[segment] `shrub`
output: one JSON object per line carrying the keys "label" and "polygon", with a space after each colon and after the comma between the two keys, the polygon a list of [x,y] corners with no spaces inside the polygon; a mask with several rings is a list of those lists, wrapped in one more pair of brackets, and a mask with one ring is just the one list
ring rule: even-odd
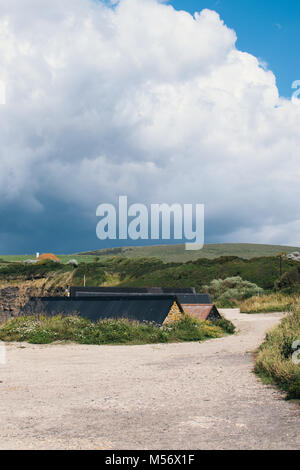
{"label": "shrub", "polygon": [[[208,285],[212,281],[216,279],[224,279],[238,276],[251,282],[256,284],[263,289],[273,289],[275,281],[280,277],[280,264],[277,257],[263,257],[250,259],[248,260],[235,257],[223,257],[216,259],[208,259],[202,258],[192,262],[167,264],[161,266],[153,264],[150,270],[145,271],[137,269],[140,259],[134,260],[136,265],[135,272],[129,272],[129,266],[126,268],[127,272],[125,280],[127,286],[140,287],[160,286],[165,287],[187,287],[194,286],[200,293],[204,285]],[[283,272],[291,271],[300,263],[283,258],[282,263]]]}
{"label": "shrub", "polygon": [[24,279],[37,279],[47,277],[51,273],[56,272],[60,273],[70,271],[73,267],[64,265],[62,263],[54,262],[50,260],[43,260],[39,262],[32,264],[16,263],[12,263],[0,268],[0,279],[4,279],[7,280],[23,278]]}
{"label": "shrub", "polygon": [[223,317],[222,318],[214,321],[214,325],[219,327],[223,329],[222,330],[229,334],[233,334],[234,333],[236,328],[232,322]]}
{"label": "shrub", "polygon": [[300,299],[294,296],[290,296],[279,293],[271,293],[271,294],[260,296],[255,296],[245,300],[240,305],[241,312],[246,313],[256,313],[279,312],[286,312],[290,310],[293,304],[300,301]]}
{"label": "shrub", "polygon": [[254,295],[263,294],[263,289],[259,287],[255,284],[248,281],[244,280],[239,276],[235,276],[224,279],[217,279],[213,280],[210,284],[203,287],[212,297],[214,301],[218,303],[219,306],[229,306],[236,305],[240,301],[249,298]]}
{"label": "shrub", "polygon": [[259,349],[256,358],[255,371],[262,377],[266,378],[275,383],[286,392],[288,398],[300,398],[300,364],[295,364],[292,359],[294,351],[292,347],[294,341],[300,340],[300,308],[295,305],[292,313],[283,319],[281,323],[267,334],[264,342]]}
{"label": "shrub", "polygon": [[163,326],[158,325],[151,323],[141,323],[124,319],[118,320],[109,319],[103,320],[93,323],[87,319],[81,318],[76,316],[64,317],[60,316],[52,317],[41,316],[37,317],[21,317],[11,320],[0,327],[0,339],[4,341],[26,341],[30,343],[44,344],[51,343],[55,341],[71,341],[83,344],[137,344],[194,341],[201,341],[210,338],[217,338],[229,331],[227,324],[212,325],[210,322],[204,322],[186,315],[179,321]]}
{"label": "shrub", "polygon": [[278,290],[287,289],[292,289],[295,287],[300,286],[300,266],[298,266],[292,270],[285,273],[283,275],[275,284],[275,289],[280,289]]}

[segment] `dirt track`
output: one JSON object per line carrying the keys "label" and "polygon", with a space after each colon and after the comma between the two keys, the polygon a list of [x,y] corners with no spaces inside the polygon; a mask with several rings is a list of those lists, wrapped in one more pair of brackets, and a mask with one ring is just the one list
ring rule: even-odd
{"label": "dirt track", "polygon": [[266,331],[280,320],[281,314],[247,316],[232,312],[227,315],[241,331],[237,335],[200,343],[136,346],[132,347],[64,345],[35,346],[26,344],[12,344],[7,347],[7,365],[0,367],[0,449],[300,449],[300,406],[284,401],[281,394],[272,387],[262,385],[252,372],[253,360],[251,352],[262,340]]}

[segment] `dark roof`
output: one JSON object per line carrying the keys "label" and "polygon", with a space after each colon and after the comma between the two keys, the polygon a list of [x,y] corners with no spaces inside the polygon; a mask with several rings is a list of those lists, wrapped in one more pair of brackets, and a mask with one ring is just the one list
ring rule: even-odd
{"label": "dark roof", "polygon": [[189,294],[178,294],[177,296],[181,304],[211,304],[212,302],[211,298],[209,294],[197,294],[193,295]]}
{"label": "dark roof", "polygon": [[193,288],[144,288],[131,288],[109,287],[71,287],[70,295],[77,298],[82,297],[97,297],[109,295],[119,296],[122,295],[134,296],[157,295],[176,295],[180,302],[180,303],[199,304],[209,304],[213,303],[209,294],[196,294],[195,289]]}
{"label": "dark roof", "polygon": [[153,322],[162,324],[166,318],[174,302],[176,302],[182,312],[182,308],[175,295],[162,295],[144,294],[143,296],[137,295],[136,296],[123,294],[118,296],[112,295],[103,295],[99,297],[84,297],[76,298],[60,297],[32,298],[24,307],[22,312],[26,315],[34,315],[43,313],[47,315],[54,316],[60,314],[65,315],[76,315],[84,317],[94,321],[107,318],[125,318],[135,320]]}
{"label": "dark roof", "polygon": [[175,295],[182,294],[195,294],[195,288],[173,288],[151,287],[142,288],[128,287],[71,287],[70,292],[71,297],[95,296],[104,294],[108,295],[115,294],[131,294],[135,295],[142,294],[171,294]]}

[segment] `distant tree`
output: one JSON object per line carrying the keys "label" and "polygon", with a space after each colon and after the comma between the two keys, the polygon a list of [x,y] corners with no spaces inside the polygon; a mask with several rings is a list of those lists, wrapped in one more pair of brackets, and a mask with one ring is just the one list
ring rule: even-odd
{"label": "distant tree", "polygon": [[283,252],[283,251],[279,253],[278,258],[279,256],[280,266],[280,278],[282,277],[283,273],[282,265],[282,261],[286,256],[286,252]]}
{"label": "distant tree", "polygon": [[239,276],[235,276],[224,279],[216,279],[212,281],[208,286],[204,286],[204,290],[212,296],[213,300],[218,302],[229,303],[233,300],[238,301],[246,299],[254,296],[263,294],[264,290],[255,284],[243,279]]}

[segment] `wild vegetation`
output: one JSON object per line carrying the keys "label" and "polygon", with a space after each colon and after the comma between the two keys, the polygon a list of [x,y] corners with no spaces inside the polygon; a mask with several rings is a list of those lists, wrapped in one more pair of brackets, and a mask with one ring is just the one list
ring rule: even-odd
{"label": "wild vegetation", "polygon": [[93,344],[97,345],[106,344],[140,344],[201,341],[212,338],[217,338],[234,332],[234,325],[226,320],[219,320],[218,324],[212,324],[208,322],[204,322],[186,315],[179,321],[162,327],[152,323],[142,323],[126,320],[103,320],[93,323],[87,319],[81,318],[75,316],[65,317],[60,316],[52,317],[41,316],[37,317],[19,317],[8,322],[0,327],[0,341],[24,341],[39,344],[47,344],[59,341],[70,341],[82,344]]}
{"label": "wild vegetation", "polygon": [[275,284],[275,289],[287,292],[288,293],[295,292],[299,291],[299,295],[300,293],[300,265],[297,261],[297,265],[292,269],[285,272],[284,273],[281,277]]}
{"label": "wild vegetation", "polygon": [[259,287],[255,284],[248,281],[243,280],[240,276],[237,276],[224,279],[216,279],[212,281],[208,286],[204,286],[204,290],[210,294],[214,302],[220,307],[226,308],[227,307],[239,306],[242,300],[250,298],[254,295],[258,295],[264,293],[263,289]]}
{"label": "wild vegetation", "polygon": [[[198,259],[215,259],[224,256],[232,256],[247,259],[258,257],[275,257],[283,252],[290,253],[294,251],[299,251],[300,249],[296,247],[288,247],[273,245],[247,244],[211,244],[205,245],[203,249],[199,251],[186,251],[184,245],[180,244],[172,245],[160,245],[150,246],[130,247],[112,248],[99,250],[89,251],[82,253],[67,255],[58,255],[59,259],[64,263],[75,257],[80,262],[93,263],[96,256],[102,259],[115,256],[135,259],[140,258],[156,258],[166,263],[184,263],[190,261],[195,261]],[[17,262],[22,262],[27,259],[35,258],[34,254],[26,255],[19,255],[1,256],[0,263]]]}
{"label": "wild vegetation", "polygon": [[[183,246],[121,248],[60,257],[62,263],[47,261],[26,265],[22,262],[29,256],[19,257],[1,257],[0,262],[0,285],[24,285],[27,290],[30,283],[35,286],[34,295],[60,295],[64,293],[66,285],[82,285],[84,276],[88,286],[114,285],[138,287],[194,287],[199,291],[208,291],[219,307],[239,307],[243,313],[256,313],[280,311],[292,311],[278,327],[269,333],[257,354],[255,370],[263,379],[277,384],[286,391],[289,398],[300,398],[300,366],[292,362],[292,342],[300,339],[300,291],[300,263],[294,260],[285,258],[281,259],[277,255],[282,251],[291,252],[295,248],[271,247],[256,245],[208,245],[200,252],[185,252]],[[63,318],[29,317],[14,319],[0,327],[0,340],[9,341],[27,341],[33,343],[51,343],[57,341],[70,341],[86,344],[139,344],[184,341],[199,341],[234,333],[234,326],[224,318],[213,324],[196,320],[186,316],[182,321],[163,327],[154,324],[131,322],[127,320],[103,320],[93,324],[88,320],[76,317]],[[68,260],[76,258],[78,266],[67,265]],[[36,292],[40,285],[40,294]]]}
{"label": "wild vegetation", "polygon": [[70,272],[74,269],[73,266],[67,265],[62,264],[51,261],[41,261],[36,264],[25,265],[24,263],[14,263],[6,264],[3,266],[0,265],[0,280],[31,280],[36,279],[45,278],[51,273],[57,273]]}
{"label": "wild vegetation", "polygon": [[[266,293],[274,291],[274,286],[283,292],[289,294],[296,291],[300,283],[295,273],[299,267],[299,263],[295,261],[284,259],[281,267],[278,257],[245,259],[234,257],[223,257],[215,259],[200,259],[183,263],[165,263],[159,258],[140,258],[110,257],[104,258],[93,256],[93,262],[79,262],[79,266],[62,263],[47,261],[27,265],[23,263],[13,262],[0,264],[0,282],[14,283],[52,278],[51,284],[56,279],[56,287],[66,288],[65,279],[72,285],[82,285],[84,277],[87,286],[115,285],[133,287],[195,287],[198,292],[208,290],[219,306],[236,306],[251,295],[263,294],[262,288]],[[280,268],[284,274],[280,278]],[[287,288],[287,278],[290,282]]]}
{"label": "wild vegetation", "polygon": [[288,398],[293,398],[300,399],[300,363],[295,363],[300,359],[300,355],[293,346],[294,342],[300,340],[300,309],[299,304],[293,306],[290,314],[276,327],[268,333],[264,342],[259,349],[256,358],[255,370],[263,380],[276,384],[286,392]]}
{"label": "wild vegetation", "polygon": [[275,257],[283,252],[290,253],[294,251],[299,251],[299,248],[293,247],[288,247],[273,245],[249,244],[206,244],[201,251],[186,251],[184,245],[160,245],[152,246],[130,247],[126,247],[98,250],[82,253],[83,257],[89,255],[103,257],[114,256],[130,258],[155,257],[167,263],[172,262],[182,262],[195,261],[200,258],[211,259],[215,259],[224,256],[230,256],[239,257],[245,259],[250,259],[256,257]]}
{"label": "wild vegetation", "polygon": [[142,276],[146,276],[151,273],[160,270],[166,269],[169,265],[165,264],[160,260],[155,258],[142,258],[137,260],[133,260],[120,257],[122,258],[108,258],[92,263],[81,263],[78,268],[74,273],[73,280],[73,285],[80,285],[84,276],[86,277],[87,286],[98,286],[106,283],[111,280],[112,275],[114,277],[115,283],[120,284],[130,282],[130,280],[138,278]]}
{"label": "wild vegetation", "polygon": [[258,296],[254,296],[245,300],[240,303],[239,307],[242,313],[258,313],[281,312],[286,312],[290,310],[293,304],[300,303],[300,297],[293,295],[289,295],[279,292],[274,292],[266,295]]}
{"label": "wild vegetation", "polygon": [[[158,266],[150,272],[141,276],[125,278],[123,283],[129,286],[143,287],[146,286],[155,286],[159,285],[163,286],[184,287],[193,286],[200,290],[212,281],[216,279],[224,279],[239,276],[243,279],[255,284],[262,289],[269,290],[273,289],[275,283],[280,277],[280,266],[278,258],[274,257],[266,258],[255,258],[248,260],[235,257],[222,257],[214,260],[202,259],[182,264],[178,263],[164,264],[161,268]],[[293,270],[296,266],[297,262],[285,259],[282,263],[282,269],[286,272]],[[142,260],[128,260],[133,263]]]}

